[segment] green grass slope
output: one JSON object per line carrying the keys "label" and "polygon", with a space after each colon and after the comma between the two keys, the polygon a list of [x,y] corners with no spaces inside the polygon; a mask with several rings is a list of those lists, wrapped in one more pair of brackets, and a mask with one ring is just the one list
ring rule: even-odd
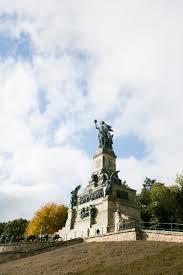
{"label": "green grass slope", "polygon": [[29,257],[6,263],[0,265],[0,274],[3,275],[8,274],[12,275],[17,274],[21,275],[24,274],[54,274],[123,274],[171,274],[183,274],[183,245],[181,244],[157,242],[135,241],[137,242],[116,242],[94,243],[82,243],[60,248],[56,250]]}

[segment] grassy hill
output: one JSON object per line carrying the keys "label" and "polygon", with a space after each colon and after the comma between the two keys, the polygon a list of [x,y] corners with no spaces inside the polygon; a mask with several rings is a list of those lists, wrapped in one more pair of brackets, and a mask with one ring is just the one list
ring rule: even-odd
{"label": "grassy hill", "polygon": [[0,275],[11,274],[16,274],[20,275],[25,274],[54,274],[112,274],[163,274],[183,274],[183,244],[156,242],[135,241],[137,242],[122,242],[88,243],[82,243],[60,248],[56,250],[29,257],[6,263],[0,265]]}

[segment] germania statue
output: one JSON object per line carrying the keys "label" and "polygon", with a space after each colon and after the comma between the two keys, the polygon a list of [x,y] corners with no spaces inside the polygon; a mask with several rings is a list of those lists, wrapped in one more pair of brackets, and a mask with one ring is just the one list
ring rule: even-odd
{"label": "germania statue", "polygon": [[99,148],[103,148],[113,150],[112,146],[113,144],[113,135],[110,133],[113,132],[112,127],[108,125],[103,121],[100,122],[100,126],[97,126],[97,120],[94,120],[95,126],[98,131]]}

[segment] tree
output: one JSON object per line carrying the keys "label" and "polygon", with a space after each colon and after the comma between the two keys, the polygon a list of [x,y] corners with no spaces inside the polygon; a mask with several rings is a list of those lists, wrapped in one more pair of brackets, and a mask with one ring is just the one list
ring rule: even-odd
{"label": "tree", "polygon": [[145,190],[151,191],[151,190],[153,186],[156,182],[156,181],[154,178],[153,180],[147,177],[146,177],[144,181],[143,188],[143,189],[147,189]]}
{"label": "tree", "polygon": [[38,236],[41,234],[52,234],[62,228],[65,224],[67,217],[67,212],[68,208],[63,205],[58,205],[54,203],[48,203],[35,213],[34,217],[33,218],[30,222],[26,230],[26,235],[34,235]]}
{"label": "tree", "polygon": [[141,192],[138,196],[137,194],[137,203],[141,211],[141,219],[142,217],[143,221],[148,222],[151,220],[152,214],[152,209],[153,205],[151,195],[151,191],[153,187],[156,182],[156,180],[155,179],[151,180],[151,179],[146,177],[144,181],[143,187]]}
{"label": "tree", "polygon": [[181,173],[177,173],[176,178],[176,183],[179,184],[183,189],[183,170]]}
{"label": "tree", "polygon": [[25,219],[19,218],[21,219],[16,219],[12,221],[7,222],[4,228],[3,233],[8,236],[20,237],[24,235],[28,222],[26,219]]}
{"label": "tree", "polygon": [[137,197],[137,202],[140,208],[141,212],[141,217],[145,222],[149,222],[150,224],[159,223],[168,223],[175,222],[183,220],[183,213],[182,208],[183,202],[182,197],[183,199],[183,191],[176,185],[171,186],[167,186],[163,183],[157,182],[148,178],[146,178],[144,182],[143,187],[141,193]]}
{"label": "tree", "polygon": [[155,183],[152,188],[151,193],[151,202],[152,200],[151,207],[151,222],[155,221],[163,223],[171,223],[174,219],[174,223],[176,218],[175,216],[177,204],[176,197],[176,189],[166,186],[162,183]]}
{"label": "tree", "polygon": [[3,222],[1,223],[0,224],[0,236],[4,231],[4,229],[6,224],[7,223]]}

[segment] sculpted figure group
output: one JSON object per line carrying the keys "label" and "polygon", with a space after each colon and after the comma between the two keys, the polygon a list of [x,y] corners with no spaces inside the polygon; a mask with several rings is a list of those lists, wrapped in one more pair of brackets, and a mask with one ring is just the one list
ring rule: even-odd
{"label": "sculpted figure group", "polygon": [[82,204],[90,201],[93,200],[103,197],[104,193],[103,194],[103,189],[101,189],[103,188],[99,189],[93,192],[89,192],[89,193],[82,196],[80,196],[80,198],[79,203]]}
{"label": "sculpted figure group", "polygon": [[83,219],[90,216],[91,218],[95,218],[96,216],[96,211],[97,211],[95,206],[94,205],[90,205],[90,207],[86,207],[86,208],[83,207],[80,214],[82,219]]}

